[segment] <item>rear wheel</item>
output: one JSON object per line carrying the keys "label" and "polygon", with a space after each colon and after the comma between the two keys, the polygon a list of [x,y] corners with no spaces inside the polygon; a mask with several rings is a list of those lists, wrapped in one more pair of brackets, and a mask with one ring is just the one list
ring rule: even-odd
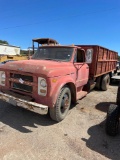
{"label": "rear wheel", "polygon": [[106,125],[106,133],[111,136],[114,136],[118,134],[119,126],[119,106],[115,105],[116,104],[111,104],[109,107],[107,114]]}
{"label": "rear wheel", "polygon": [[94,86],[98,89],[102,88],[101,87],[101,76],[99,76],[98,78],[97,76],[96,82],[96,86]]}
{"label": "rear wheel", "polygon": [[109,74],[105,74],[107,75],[103,75],[101,86],[101,89],[104,91],[106,91],[108,88],[110,82],[110,78]]}
{"label": "rear wheel", "polygon": [[50,117],[54,120],[58,122],[62,121],[66,116],[69,110],[71,103],[71,92],[69,88],[67,87],[63,87],[60,92],[55,106],[54,108],[50,108]]}

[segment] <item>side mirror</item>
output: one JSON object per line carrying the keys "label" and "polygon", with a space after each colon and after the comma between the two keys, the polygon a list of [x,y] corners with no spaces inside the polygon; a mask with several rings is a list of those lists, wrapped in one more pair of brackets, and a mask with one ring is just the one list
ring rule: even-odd
{"label": "side mirror", "polygon": [[86,59],[86,63],[91,63],[92,61],[93,53],[93,49],[87,49],[86,52],[86,57],[85,55]]}

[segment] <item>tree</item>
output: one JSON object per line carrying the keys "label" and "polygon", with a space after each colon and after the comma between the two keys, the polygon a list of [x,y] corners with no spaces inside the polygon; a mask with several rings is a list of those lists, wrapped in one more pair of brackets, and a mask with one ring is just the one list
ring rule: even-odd
{"label": "tree", "polygon": [[10,44],[8,42],[4,40],[0,40],[0,43],[5,44]]}
{"label": "tree", "polygon": [[20,54],[23,55],[28,55],[28,50],[20,50]]}

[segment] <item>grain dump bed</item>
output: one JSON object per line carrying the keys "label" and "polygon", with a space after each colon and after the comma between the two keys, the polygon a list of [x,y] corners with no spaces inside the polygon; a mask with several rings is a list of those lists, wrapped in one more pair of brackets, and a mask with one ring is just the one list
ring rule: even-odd
{"label": "grain dump bed", "polygon": [[77,45],[81,47],[85,50],[85,51],[90,48],[94,49],[93,50],[93,57],[92,62],[93,63],[89,64],[90,69],[89,74],[90,78],[92,78],[97,77],[106,73],[108,73],[114,70],[116,70],[116,65],[118,58],[118,53],[114,51],[108,49],[97,45]]}

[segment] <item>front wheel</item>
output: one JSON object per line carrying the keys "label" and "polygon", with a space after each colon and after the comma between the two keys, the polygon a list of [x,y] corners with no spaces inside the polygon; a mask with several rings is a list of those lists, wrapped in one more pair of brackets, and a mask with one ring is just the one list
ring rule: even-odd
{"label": "front wheel", "polygon": [[60,91],[60,92],[58,96],[56,104],[54,108],[50,108],[50,117],[54,120],[58,122],[62,121],[66,116],[69,110],[71,103],[71,92],[69,88],[67,87],[63,87]]}
{"label": "front wheel", "polygon": [[118,134],[119,128],[119,106],[113,104],[112,103],[109,107],[107,114],[106,125],[106,133],[111,136],[114,136]]}

